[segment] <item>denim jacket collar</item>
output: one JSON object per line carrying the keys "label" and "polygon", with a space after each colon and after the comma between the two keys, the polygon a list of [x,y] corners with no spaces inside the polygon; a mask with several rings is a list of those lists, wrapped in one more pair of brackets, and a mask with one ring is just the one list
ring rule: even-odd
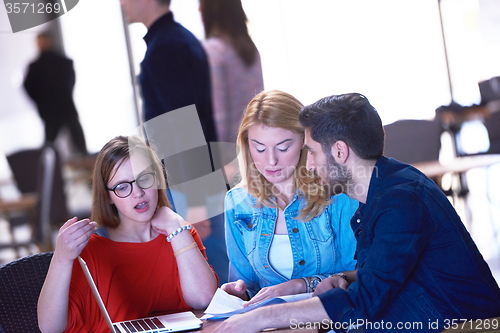
{"label": "denim jacket collar", "polygon": [[[289,204],[285,207],[284,212],[285,216],[288,216],[292,215],[293,217],[298,215],[298,211],[301,207],[301,205],[304,200],[302,196],[296,192],[295,192],[293,197]],[[262,214],[272,218],[277,218],[277,208],[274,208],[262,205]],[[257,199],[249,194],[247,194],[251,201],[252,207],[257,208],[256,203]],[[295,202],[298,200],[299,202],[299,206],[295,206]]]}

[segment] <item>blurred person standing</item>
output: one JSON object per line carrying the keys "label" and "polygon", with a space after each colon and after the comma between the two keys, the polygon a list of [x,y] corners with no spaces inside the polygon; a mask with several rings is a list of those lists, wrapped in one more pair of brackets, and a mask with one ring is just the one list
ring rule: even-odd
{"label": "blurred person standing", "polygon": [[54,142],[60,130],[64,127],[68,127],[73,143],[80,154],[87,154],[86,144],[84,135],[73,99],[72,95],[75,82],[75,74],[72,60],[54,51],[51,34],[47,32],[42,32],[37,35],[37,45],[40,52],[39,57],[29,65],[27,75],[24,81],[24,86],[27,93],[36,104],[39,113],[45,125],[45,142]]}
{"label": "blurred person standing", "polygon": [[216,142],[217,140],[213,118],[209,67],[206,55],[199,41],[191,32],[175,21],[173,14],[170,9],[170,0],[121,0],[120,3],[129,23],[139,22],[144,24],[148,30],[144,38],[147,45],[147,49],[144,59],[141,63],[140,83],[144,102],[144,120],[147,121],[165,113],[184,107],[195,104],[204,134],[207,142]]}
{"label": "blurred person standing", "polygon": [[[141,71],[139,78],[144,105],[144,121],[147,122],[160,115],[195,104],[206,143],[218,142],[213,118],[210,75],[209,65],[206,54],[199,40],[189,31],[174,20],[174,16],[170,8],[171,0],[120,0],[121,7],[129,23],[141,22],[149,29],[144,37],[147,47],[146,53],[141,65]],[[163,160],[169,172],[169,186],[185,183],[214,172],[208,145],[200,146],[187,151],[182,151],[183,144],[177,136],[173,133],[158,133],[158,136],[167,135],[169,147],[175,149],[177,153]],[[199,188],[196,193],[182,193],[187,205],[186,219],[195,224],[201,238],[205,240],[212,231],[208,217],[206,198],[210,195],[211,188]],[[214,256],[211,252],[212,246],[207,246],[207,253],[210,263],[217,267]],[[190,125],[180,123],[177,127],[179,131],[190,131]],[[175,206],[180,202],[176,199]]]}
{"label": "blurred person standing", "polygon": [[[205,31],[206,40],[202,42],[208,58],[210,69],[214,118],[217,135],[220,142],[236,144],[239,127],[246,107],[253,97],[264,89],[260,56],[257,49],[248,33],[247,25],[247,19],[240,0],[200,0],[200,10]],[[221,284],[227,282],[229,263],[226,250],[224,235],[224,221],[223,214],[211,217],[211,234],[204,240],[208,255],[215,259],[212,265],[219,276]],[[237,163],[233,163],[236,157],[236,146],[232,149],[226,145],[221,145],[220,154],[227,181],[229,185],[236,183],[235,177],[238,171]],[[226,193],[221,193],[219,198],[213,198],[214,203],[222,205]]]}
{"label": "blurred person standing", "polygon": [[204,26],[206,39],[202,44],[207,54],[210,66],[212,85],[212,95],[214,110],[214,117],[219,141],[235,143],[238,134],[238,130],[246,107],[253,97],[264,89],[260,55],[248,32],[247,25],[247,18],[240,0],[200,0],[200,10]]}

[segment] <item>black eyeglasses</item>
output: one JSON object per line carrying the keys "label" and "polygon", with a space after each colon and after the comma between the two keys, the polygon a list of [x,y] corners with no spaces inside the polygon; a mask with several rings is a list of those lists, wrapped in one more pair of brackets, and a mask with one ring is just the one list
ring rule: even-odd
{"label": "black eyeglasses", "polygon": [[137,186],[142,189],[148,189],[152,187],[155,183],[156,179],[156,172],[150,172],[142,174],[136,179],[132,181],[128,182],[124,182],[117,184],[107,191],[113,191],[117,197],[122,198],[126,198],[132,193],[133,189],[133,183],[136,182]]}

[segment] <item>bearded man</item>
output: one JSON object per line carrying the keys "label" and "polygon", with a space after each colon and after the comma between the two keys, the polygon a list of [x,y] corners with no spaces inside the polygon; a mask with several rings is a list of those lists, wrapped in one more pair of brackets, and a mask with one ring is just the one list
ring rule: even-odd
{"label": "bearded man", "polygon": [[366,332],[392,331],[411,332],[423,331],[436,332],[452,327],[459,322],[500,316],[500,290],[488,266],[450,202],[434,182],[411,166],[383,156],[384,130],[378,113],[365,96],[355,93],[327,97],[303,108],[300,115],[301,124],[305,127],[305,145],[308,149],[308,168],[317,172],[332,194],[343,192],[360,202],[359,208],[350,221],[357,240],[357,270],[326,278],[318,285],[313,298],[303,301],[261,308],[229,319],[215,332],[256,332],[267,327],[296,327],[301,323],[319,323],[321,327],[344,331],[353,327]]}

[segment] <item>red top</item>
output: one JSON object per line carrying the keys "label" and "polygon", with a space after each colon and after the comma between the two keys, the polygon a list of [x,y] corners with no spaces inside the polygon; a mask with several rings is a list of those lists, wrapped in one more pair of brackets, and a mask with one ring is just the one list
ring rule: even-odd
{"label": "red top", "polygon": [[[109,239],[93,234],[80,256],[86,261],[112,322],[142,318],[159,313],[164,313],[190,309],[183,299],[176,260],[171,245],[163,234],[146,243],[115,242]],[[79,263],[77,259],[74,261],[69,293],[68,316],[68,325],[65,332],[110,332],[108,328]],[[193,227],[190,231],[201,252],[206,260],[205,249],[200,238]]]}

